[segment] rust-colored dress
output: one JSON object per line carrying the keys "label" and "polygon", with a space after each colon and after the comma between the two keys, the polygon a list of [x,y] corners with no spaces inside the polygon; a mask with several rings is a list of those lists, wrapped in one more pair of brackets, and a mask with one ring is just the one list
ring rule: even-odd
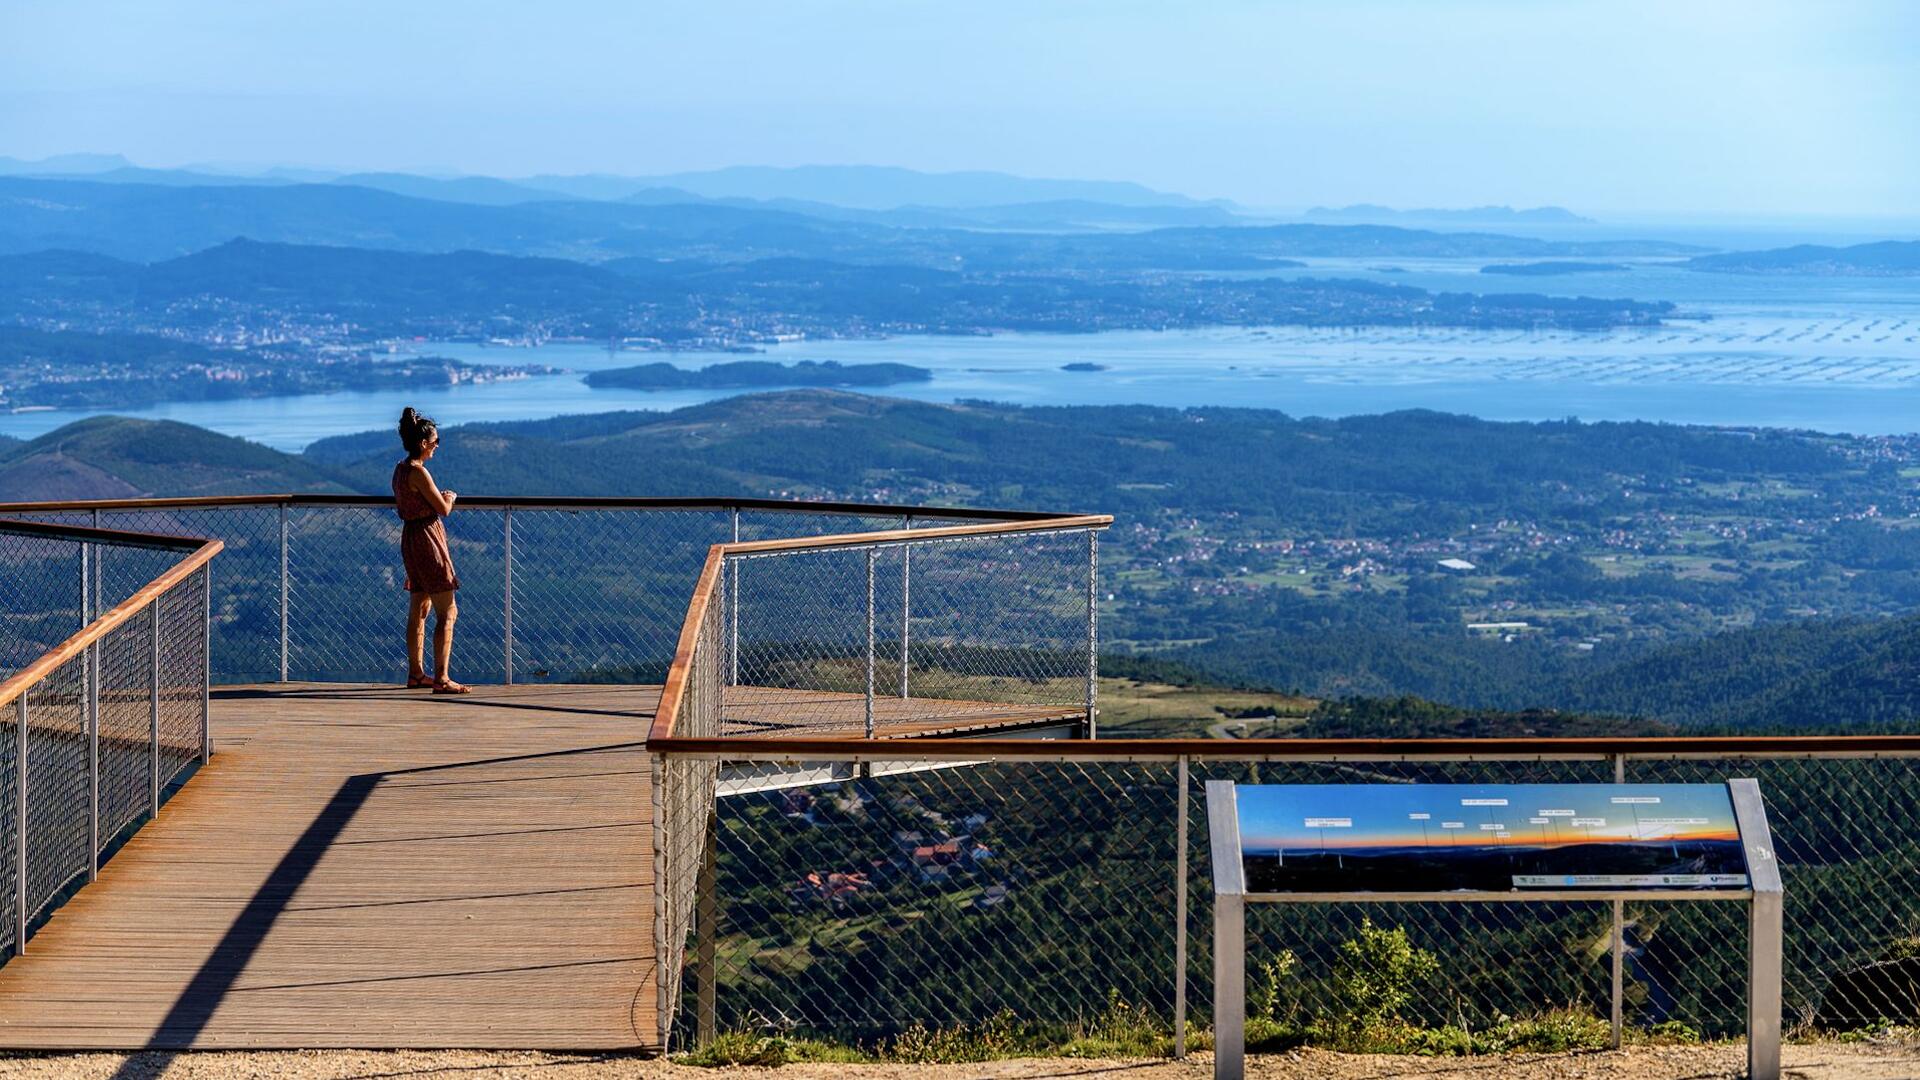
{"label": "rust-colored dress", "polygon": [[438,593],[459,589],[459,584],[441,517],[410,483],[411,460],[396,464],[392,481],[397,513],[404,523],[401,544],[401,553],[406,573],[405,588],[412,593]]}

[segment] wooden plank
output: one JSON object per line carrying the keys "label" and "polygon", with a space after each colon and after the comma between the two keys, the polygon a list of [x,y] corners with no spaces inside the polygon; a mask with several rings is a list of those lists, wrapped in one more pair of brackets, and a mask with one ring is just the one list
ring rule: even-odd
{"label": "wooden plank", "polygon": [[0,1045],[16,1048],[477,1047],[648,1048],[654,1030],[650,766],[642,742],[657,690],[620,687],[488,687],[467,698],[386,688],[298,686],[216,693],[213,712],[221,753],[32,940],[27,954],[0,968]]}
{"label": "wooden plank", "polygon": [[[661,689],[602,685],[484,687],[464,698],[375,686],[290,684],[225,689],[212,698],[219,754],[31,940],[28,952],[0,968],[0,1046],[19,1049],[256,1048],[329,1047],[655,1049],[651,765],[644,741]],[[1061,710],[927,699],[888,699],[880,731],[894,735],[1054,719]],[[810,715],[862,706],[864,696],[740,686],[727,689],[728,714],[786,732]]]}

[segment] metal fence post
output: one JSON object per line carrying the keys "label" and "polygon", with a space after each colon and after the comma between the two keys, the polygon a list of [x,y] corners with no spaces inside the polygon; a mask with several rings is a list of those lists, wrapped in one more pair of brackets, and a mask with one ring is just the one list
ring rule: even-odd
{"label": "metal fence post", "polygon": [[[1623,1009],[1624,993],[1624,916],[1623,901],[1616,897],[1611,903],[1610,953],[1611,957],[1610,986],[1610,1047],[1618,1049],[1622,1046],[1624,1021]],[[1612,759],[1614,783],[1624,783],[1625,759],[1623,754],[1613,754]]]}
{"label": "metal fence post", "polygon": [[1086,739],[1097,739],[1097,607],[1096,602],[1098,555],[1098,531],[1088,530],[1088,569],[1086,587],[1087,672],[1085,694],[1085,719]]}
{"label": "metal fence post", "polygon": [[[903,700],[910,697],[909,675],[910,663],[911,589],[911,541],[901,547],[903,562],[902,577],[901,624],[899,695]],[[912,530],[913,518],[907,514],[903,519],[903,531]]]}
{"label": "metal fence post", "polygon": [[513,685],[514,675],[513,568],[513,528],[512,507],[505,507],[503,513],[504,559],[503,608],[504,630],[504,685]]}
{"label": "metal fence post", "polygon": [[[97,738],[94,708],[94,679],[101,675],[94,668],[94,646],[87,646],[81,657],[81,710],[86,728],[86,835],[91,848],[86,857],[86,880],[91,883],[100,865],[100,743]],[[92,625],[98,602],[98,577],[93,573],[99,559],[92,544],[81,544],[81,628]],[[100,512],[97,508],[90,519],[96,528],[100,527]],[[21,741],[21,757],[25,758],[28,745]],[[25,847],[21,847],[21,865],[25,866]]]}
{"label": "metal fence post", "polygon": [[88,883],[97,880],[100,849],[100,802],[99,689],[100,669],[98,651],[99,646],[97,642],[88,646],[82,660],[82,681],[84,687],[88,753],[88,774],[89,790],[88,819],[90,850],[87,872]]}
{"label": "metal fence post", "polygon": [[1188,934],[1188,901],[1189,757],[1181,754],[1177,766],[1176,936],[1175,941],[1174,1054],[1176,1059],[1186,1058]]}
{"label": "metal fence post", "polygon": [[[97,617],[105,612],[102,604],[103,584],[103,572],[105,547],[100,545],[95,552],[92,562],[92,574],[88,582],[88,587],[91,591],[91,604],[92,614]],[[101,514],[99,509],[94,508],[90,516],[91,526],[96,529],[101,528]]]}
{"label": "metal fence post", "polygon": [[[741,563],[735,559],[731,567],[731,580],[727,583],[730,630],[728,654],[729,658],[729,685],[739,685],[739,632]],[[736,508],[731,511],[731,543],[740,543],[740,511]]]}
{"label": "metal fence post", "polygon": [[288,506],[283,502],[279,508],[279,681],[285,684],[289,679],[289,603],[290,599],[289,576],[289,535]]}
{"label": "metal fence post", "polygon": [[27,934],[27,859],[28,707],[27,694],[24,689],[16,702],[15,837],[15,904],[16,910],[14,952],[18,955],[25,953]]}
{"label": "metal fence post", "polygon": [[697,935],[695,964],[697,981],[696,1034],[699,1047],[710,1045],[717,1035],[717,812],[710,811],[697,883],[695,926]]}
{"label": "metal fence post", "polygon": [[148,682],[150,701],[149,758],[149,804],[150,818],[157,817],[160,804],[160,762],[159,758],[161,710],[160,703],[161,618],[160,599],[156,597],[149,606],[151,634]]}
{"label": "metal fence post", "polygon": [[869,547],[866,553],[866,642],[865,665],[865,736],[870,739],[875,736],[875,715],[874,711],[876,638],[875,631],[875,596],[877,548]]}
{"label": "metal fence post", "polygon": [[210,759],[212,746],[210,716],[211,652],[212,599],[211,586],[211,564],[201,567],[202,593],[203,642],[200,723],[200,762],[205,765]]}

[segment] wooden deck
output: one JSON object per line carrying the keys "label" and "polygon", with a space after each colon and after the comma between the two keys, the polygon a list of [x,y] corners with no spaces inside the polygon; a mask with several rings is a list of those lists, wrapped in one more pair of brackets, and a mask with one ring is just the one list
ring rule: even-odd
{"label": "wooden deck", "polygon": [[[649,767],[643,744],[658,688],[603,686],[484,687],[471,697],[439,697],[391,688],[297,684],[218,691],[213,700],[215,758],[29,942],[27,953],[0,967],[0,1046],[11,1048],[656,1048]],[[1060,711],[928,702],[917,719],[910,703],[887,706],[886,733],[904,735],[1039,722]],[[822,705],[825,696],[743,689],[728,711],[780,729],[781,717]]]}

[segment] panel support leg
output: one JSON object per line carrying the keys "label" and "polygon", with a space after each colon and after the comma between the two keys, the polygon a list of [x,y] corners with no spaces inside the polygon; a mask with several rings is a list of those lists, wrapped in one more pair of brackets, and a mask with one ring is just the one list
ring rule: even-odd
{"label": "panel support leg", "polygon": [[1215,1080],[1242,1080],[1244,1072],[1245,1008],[1245,898],[1239,895],[1217,895],[1215,901],[1214,938],[1215,1024]]}
{"label": "panel support leg", "polygon": [[1750,1080],[1779,1080],[1782,1005],[1783,896],[1779,891],[1756,891],[1750,904],[1748,1062]]}

